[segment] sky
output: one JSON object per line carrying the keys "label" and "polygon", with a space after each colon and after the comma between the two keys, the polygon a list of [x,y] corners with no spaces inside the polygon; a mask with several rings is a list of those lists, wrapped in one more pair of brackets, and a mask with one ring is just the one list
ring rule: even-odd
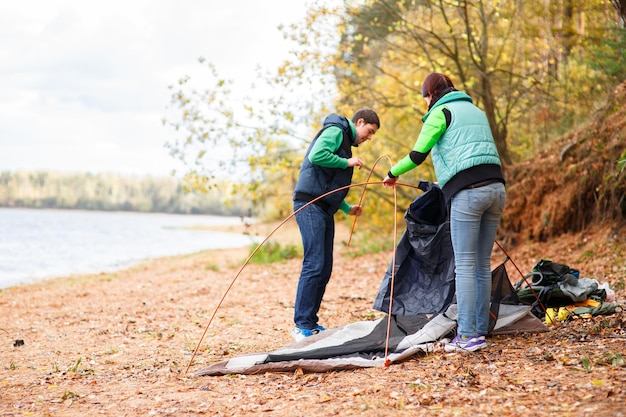
{"label": "sky", "polygon": [[168,87],[181,77],[204,71],[198,60],[201,56],[214,65],[220,77],[233,80],[237,86],[249,85],[254,81],[257,67],[275,69],[286,58],[292,45],[283,36],[277,26],[301,21],[306,11],[305,0],[176,0],[110,0],[105,2],[78,0],[22,0],[0,2],[0,171],[43,170],[66,172],[109,172],[127,175],[166,176],[179,167],[164,145],[174,139],[174,132],[161,123],[171,102]]}

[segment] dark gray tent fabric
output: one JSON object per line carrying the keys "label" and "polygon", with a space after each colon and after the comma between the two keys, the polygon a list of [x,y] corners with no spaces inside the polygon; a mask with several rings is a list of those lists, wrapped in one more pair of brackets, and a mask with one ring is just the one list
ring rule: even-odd
{"label": "dark gray tent fabric", "polygon": [[446,310],[453,301],[455,292],[454,257],[451,243],[447,210],[442,192],[438,186],[432,183],[421,182],[419,186],[425,192],[414,200],[405,214],[406,229],[396,247],[395,260],[391,261],[382,282],[378,295],[374,301],[373,308],[388,314],[393,277],[393,292],[392,315],[403,315],[437,314]]}
{"label": "dark gray tent fabric", "polygon": [[[414,334],[425,327],[431,319],[425,315],[420,316],[391,316],[391,324],[387,319],[370,322],[363,322],[359,325],[346,326],[343,333],[338,334],[334,340],[341,344],[328,343],[328,339],[323,345],[318,345],[304,354],[307,359],[321,359],[331,357],[339,357],[349,352],[350,357],[357,355],[370,359],[375,356],[384,355],[385,343],[388,324],[390,323],[389,349],[395,351],[407,335]],[[303,357],[302,349],[295,350],[283,349],[269,355],[268,360],[273,361],[295,360]],[[357,329],[365,331],[360,338]]]}

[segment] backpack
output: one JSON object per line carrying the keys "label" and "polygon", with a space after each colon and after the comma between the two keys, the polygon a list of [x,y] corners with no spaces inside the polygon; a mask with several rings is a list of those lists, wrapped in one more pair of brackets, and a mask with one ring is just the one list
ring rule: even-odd
{"label": "backpack", "polygon": [[567,265],[547,260],[541,259],[533,268],[531,275],[532,279],[532,285],[541,286],[551,286],[560,282],[564,281],[572,283],[575,283],[575,280],[579,279],[579,270],[571,268]]}
{"label": "backpack", "polygon": [[[533,305],[531,312],[537,317],[541,318],[545,313],[544,308],[551,307],[558,307],[568,305],[572,303],[571,298],[564,294],[559,287],[559,283],[563,282],[567,282],[575,285],[579,277],[579,271],[566,265],[548,260],[541,259],[533,268],[531,273],[526,275],[524,279],[517,283],[515,286],[519,300],[523,303]],[[531,278],[531,283],[524,288],[520,288],[522,283],[527,282],[527,278]]]}

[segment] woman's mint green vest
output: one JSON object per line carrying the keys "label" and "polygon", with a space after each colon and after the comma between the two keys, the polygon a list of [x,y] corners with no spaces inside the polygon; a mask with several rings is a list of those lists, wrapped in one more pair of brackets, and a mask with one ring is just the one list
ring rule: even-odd
{"label": "woman's mint green vest", "polygon": [[467,94],[453,92],[443,97],[432,110],[442,106],[450,110],[452,114],[452,122],[432,149],[431,155],[438,183],[441,188],[453,177],[460,172],[477,165],[488,164],[501,165],[497,149],[494,142],[488,121],[483,111],[466,99]]}

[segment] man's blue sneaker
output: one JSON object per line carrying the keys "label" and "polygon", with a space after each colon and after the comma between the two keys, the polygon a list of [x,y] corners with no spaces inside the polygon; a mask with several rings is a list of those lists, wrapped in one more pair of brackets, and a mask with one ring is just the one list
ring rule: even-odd
{"label": "man's blue sneaker", "polygon": [[444,349],[446,352],[461,351],[468,351],[472,352],[483,348],[487,346],[487,344],[485,340],[485,336],[481,335],[477,335],[472,337],[462,336],[458,333],[457,336],[449,343],[445,345]]}
{"label": "man's blue sneaker", "polygon": [[292,337],[298,342],[302,340],[307,337],[314,335],[326,330],[323,326],[317,325],[312,329],[298,328],[297,326],[291,333]]}

